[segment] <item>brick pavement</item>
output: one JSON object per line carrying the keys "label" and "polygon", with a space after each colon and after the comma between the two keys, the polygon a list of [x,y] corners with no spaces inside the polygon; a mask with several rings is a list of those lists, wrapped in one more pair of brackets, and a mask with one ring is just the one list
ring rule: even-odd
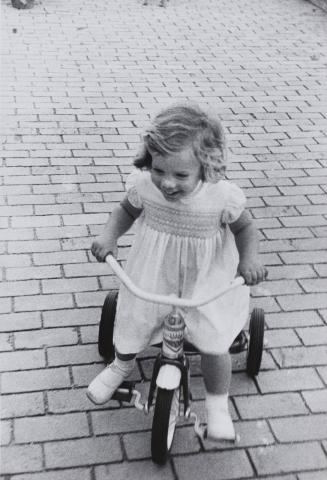
{"label": "brick pavement", "polygon": [[[295,480],[321,480],[327,476],[327,365],[326,344],[327,326],[326,181],[327,177],[326,130],[326,13],[303,0],[172,0],[165,11],[153,3],[145,9],[137,0],[40,0],[31,11],[18,11],[2,0],[3,71],[2,103],[8,114],[1,128],[4,140],[1,162],[0,231],[1,276],[0,293],[0,343],[2,430],[2,473],[4,480],[52,480],[157,479],[178,480],[256,478]],[[188,423],[182,423],[177,431],[172,456],[166,467],[158,468],[151,463],[149,443],[151,420],[130,407],[113,402],[107,407],[93,407],[84,395],[87,383],[102,366],[96,347],[98,315],[107,290],[118,285],[106,265],[98,265],[88,252],[92,236],[99,232],[113,206],[122,198],[125,178],[149,113],[166,103],[188,97],[218,108],[228,134],[231,162],[229,177],[243,187],[261,234],[262,255],[270,271],[270,280],[253,290],[253,305],[263,306],[266,312],[268,345],[265,351],[262,371],[255,382],[244,373],[244,355],[234,359],[231,407],[242,441],[235,447],[215,447],[198,441]],[[203,385],[197,355],[192,360],[194,408],[203,416]],[[149,379],[150,351],[140,358],[134,377],[146,386]],[[120,257],[126,258],[132,236],[127,235],[121,240]]]}

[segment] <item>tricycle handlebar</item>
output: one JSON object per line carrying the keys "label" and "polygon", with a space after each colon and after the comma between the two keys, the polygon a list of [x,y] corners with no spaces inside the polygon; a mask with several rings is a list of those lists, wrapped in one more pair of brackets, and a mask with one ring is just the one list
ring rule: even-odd
{"label": "tricycle handlebar", "polygon": [[163,295],[147,292],[136,286],[127,274],[126,274],[112,254],[108,254],[105,260],[111,267],[114,272],[129,291],[139,298],[145,301],[154,303],[163,304],[181,307],[197,307],[202,306],[212,301],[231,290],[239,286],[244,285],[244,279],[240,277],[235,278],[231,283],[213,294],[212,292],[209,296],[198,298],[194,298],[188,299],[184,298],[180,298],[174,295]]}

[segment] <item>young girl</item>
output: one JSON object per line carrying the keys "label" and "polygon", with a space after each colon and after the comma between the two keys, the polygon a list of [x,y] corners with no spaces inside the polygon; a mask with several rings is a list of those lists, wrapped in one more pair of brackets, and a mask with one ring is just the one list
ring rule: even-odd
{"label": "young girl", "polygon": [[[223,179],[226,167],[226,154],[224,133],[220,122],[194,105],[183,104],[170,107],[157,115],[145,135],[141,151],[134,163],[137,168],[127,181],[127,195],[112,213],[102,233],[92,244],[92,252],[98,261],[104,261],[109,251],[117,256],[117,240],[137,221],[137,229],[126,267],[126,272],[139,287],[147,291],[167,295],[172,293],[188,298],[215,290],[233,280],[236,275],[243,276],[247,285],[255,285],[266,278],[266,268],[259,262],[257,232],[245,207],[245,197],[239,187]],[[228,393],[231,376],[231,363],[229,347],[246,322],[249,308],[249,287],[242,286],[207,305],[187,310],[185,337],[199,349],[206,391],[207,433],[212,439],[234,439],[235,432],[228,408]],[[121,383],[133,371],[136,355],[148,346],[161,341],[163,320],[171,307],[143,302],[122,286],[119,293],[114,334],[115,360],[92,381],[87,392],[90,399],[98,405],[107,402]]]}

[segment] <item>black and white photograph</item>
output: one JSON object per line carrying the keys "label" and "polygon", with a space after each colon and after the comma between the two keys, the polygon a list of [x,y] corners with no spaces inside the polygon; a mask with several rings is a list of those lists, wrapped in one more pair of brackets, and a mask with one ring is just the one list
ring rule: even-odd
{"label": "black and white photograph", "polygon": [[0,476],[4,480],[327,480],[327,0],[1,0],[0,138]]}

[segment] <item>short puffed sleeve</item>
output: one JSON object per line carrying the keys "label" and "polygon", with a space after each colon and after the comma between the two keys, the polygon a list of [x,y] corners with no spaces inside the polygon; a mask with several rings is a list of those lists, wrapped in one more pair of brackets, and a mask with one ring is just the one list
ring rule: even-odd
{"label": "short puffed sleeve", "polygon": [[243,192],[237,185],[233,183],[225,182],[225,205],[222,214],[222,218],[221,220],[223,224],[229,224],[235,222],[239,218],[241,214],[244,210],[246,202],[246,198]]}
{"label": "short puffed sleeve", "polygon": [[128,201],[134,208],[139,209],[143,209],[143,202],[141,197],[139,193],[138,185],[142,180],[143,176],[143,172],[139,170],[135,169],[129,175],[126,181],[126,191],[127,189],[126,197]]}

